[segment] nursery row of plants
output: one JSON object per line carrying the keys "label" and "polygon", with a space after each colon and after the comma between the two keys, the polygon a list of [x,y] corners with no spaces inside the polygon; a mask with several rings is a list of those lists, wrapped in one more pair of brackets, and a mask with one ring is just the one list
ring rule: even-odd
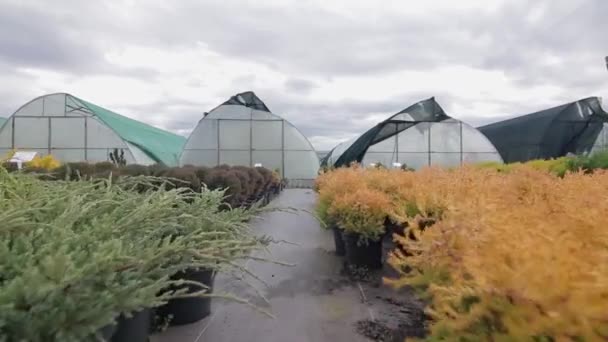
{"label": "nursery row of plants", "polygon": [[[224,201],[234,207],[247,206],[260,201],[267,202],[284,188],[284,183],[277,172],[261,167],[253,167],[220,165],[212,168],[191,166],[177,167],[167,167],[159,165],[144,166],[135,164],[125,165],[109,162],[102,162],[93,164],[85,163],[71,163],[61,164],[50,156],[40,157],[25,165],[24,172],[29,173],[37,173],[46,175],[45,179],[64,180],[75,180],[97,178],[106,179],[111,176],[115,179],[121,177],[151,176],[161,178],[165,181],[169,180],[173,187],[184,187],[200,193],[205,188],[213,190],[225,189],[226,197]],[[4,165],[10,170],[16,170],[16,165]]]}
{"label": "nursery row of plants", "polygon": [[477,164],[475,166],[494,169],[503,172],[507,172],[520,167],[523,165],[537,170],[548,171],[558,176],[562,177],[569,172],[575,172],[581,170],[585,172],[589,172],[598,169],[608,169],[608,150],[604,150],[591,154],[580,155],[574,156],[567,156],[554,159],[529,161],[524,163],[515,163],[505,164],[494,162],[489,162]]}
{"label": "nursery row of plants", "polygon": [[[0,167],[0,262],[0,341],[126,341],[135,342],[148,340],[152,316],[163,324],[182,324],[197,321],[209,314],[211,297],[222,297],[248,303],[230,295],[213,292],[213,278],[219,272],[232,274],[238,279],[256,278],[240,265],[256,250],[264,250],[271,241],[268,237],[256,237],[245,223],[256,215],[259,209],[223,208],[224,191],[203,188],[197,191],[163,182],[156,177],[135,177],[98,178],[93,181],[40,180],[40,176],[16,172],[10,173]],[[71,168],[67,165],[64,170],[84,172],[84,168]],[[101,172],[100,165],[95,165],[94,172]]]}
{"label": "nursery row of plants", "polygon": [[[608,339],[608,224],[608,171],[589,167],[576,171],[556,172],[554,168],[545,166],[559,164],[555,161],[505,166],[466,166],[454,169],[427,168],[416,172],[354,167],[334,170],[319,176],[316,186],[318,193],[317,211],[326,224],[346,239],[347,262],[377,264],[380,252],[369,247],[391,232],[397,247],[389,254],[388,263],[400,273],[398,279],[384,279],[394,287],[411,286],[426,300],[430,326],[428,340],[463,340],[552,341],[556,340],[603,341]],[[602,159],[594,156],[560,161],[569,163]],[[355,236],[361,246],[349,245],[348,240]],[[368,254],[361,257],[349,256],[349,253]]]}

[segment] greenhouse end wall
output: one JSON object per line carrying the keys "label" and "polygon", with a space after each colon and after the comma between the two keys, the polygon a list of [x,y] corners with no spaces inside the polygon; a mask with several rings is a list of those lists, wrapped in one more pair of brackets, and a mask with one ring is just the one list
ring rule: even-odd
{"label": "greenhouse end wall", "polygon": [[149,165],[157,162],[137,146],[124,140],[111,128],[104,123],[91,111],[82,104],[79,99],[67,94],[60,93],[42,96],[34,99],[24,105],[15,112],[0,129],[0,153],[4,155],[13,150],[24,150],[36,152],[40,155],[51,155],[63,162],[94,162],[109,161],[109,154],[115,150],[123,151],[127,164],[135,164]]}
{"label": "greenhouse end wall", "polygon": [[380,163],[391,168],[395,163],[416,169],[428,166],[435,166],[452,167],[464,164],[476,163],[488,161],[502,162],[500,155],[486,137],[472,127],[459,121],[453,119],[440,122],[427,122],[419,123],[383,141],[369,147],[362,162],[365,165]]}
{"label": "greenhouse end wall", "polygon": [[[289,122],[272,113],[238,104],[223,104],[212,111],[201,120],[190,136],[185,146],[180,159],[180,165],[192,165],[213,167],[221,164],[251,166],[259,165],[278,172],[288,181],[290,187],[311,187],[318,173],[319,165],[319,159],[314,149],[307,139]],[[257,98],[258,103],[262,102]]]}
{"label": "greenhouse end wall", "polygon": [[414,104],[373,127],[357,138],[337,145],[323,160],[323,167],[338,167],[348,165],[355,162],[368,166],[380,164],[386,167],[393,168],[407,167],[417,169],[426,166],[438,166],[451,167],[469,163],[476,163],[489,161],[502,162],[502,158],[492,143],[480,132],[471,126],[448,116],[433,97]]}

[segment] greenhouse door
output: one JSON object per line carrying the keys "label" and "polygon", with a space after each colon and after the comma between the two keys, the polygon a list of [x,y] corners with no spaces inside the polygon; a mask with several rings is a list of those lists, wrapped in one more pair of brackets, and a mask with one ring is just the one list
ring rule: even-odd
{"label": "greenhouse door", "polygon": [[226,119],[218,119],[218,165],[226,164],[229,165],[251,166],[251,120]]}
{"label": "greenhouse door", "polygon": [[218,119],[218,164],[239,165],[252,167],[259,164],[268,169],[273,170],[277,170],[283,175],[284,147],[284,129],[283,120],[253,120],[231,119]]}
{"label": "greenhouse door", "polygon": [[284,129],[283,120],[251,120],[252,135],[251,154],[252,166],[259,164],[270,170],[276,170],[283,176],[284,162]]}

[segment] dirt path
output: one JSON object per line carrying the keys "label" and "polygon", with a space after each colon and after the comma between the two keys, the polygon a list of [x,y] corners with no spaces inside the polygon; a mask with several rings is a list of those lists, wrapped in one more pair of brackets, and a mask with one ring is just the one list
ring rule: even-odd
{"label": "dirt path", "polygon": [[[321,229],[315,219],[305,212],[294,214],[276,212],[265,215],[264,220],[254,223],[253,228],[261,234],[267,234],[278,240],[287,240],[298,245],[279,244],[271,247],[272,257],[276,260],[296,264],[294,268],[250,261],[247,266],[269,285],[261,290],[270,303],[256,302],[270,311],[276,318],[272,319],[242,305],[226,301],[213,299],[211,316],[195,324],[172,328],[152,338],[152,342],[197,342],[202,341],[225,342],[275,342],[370,341],[365,335],[380,341],[403,340],[402,333],[419,334],[421,326],[420,305],[406,292],[396,293],[380,285],[380,273],[369,275],[361,280],[344,275],[343,260],[333,254],[333,239],[330,233]],[[303,210],[312,210],[315,196],[311,190],[293,189],[282,193],[272,204],[279,207],[291,207]],[[229,291],[246,298],[254,297],[254,291],[226,277],[219,277],[216,281],[216,291]]]}

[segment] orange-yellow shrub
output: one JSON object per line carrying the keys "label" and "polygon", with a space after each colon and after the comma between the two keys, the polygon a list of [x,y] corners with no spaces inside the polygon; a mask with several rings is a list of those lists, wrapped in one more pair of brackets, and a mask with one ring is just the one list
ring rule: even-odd
{"label": "orange-yellow shrub", "polygon": [[409,229],[416,232],[417,241],[401,238],[399,242],[414,255],[406,257],[398,251],[391,254],[390,263],[400,271],[405,264],[414,268],[415,272],[403,273],[401,279],[388,281],[396,286],[413,285],[424,287],[433,298],[428,311],[435,321],[432,330],[434,337],[465,337],[487,340],[506,338],[513,340],[530,340],[534,337],[549,337],[559,340],[581,339],[587,341],[608,340],[608,210],[608,173],[600,171],[588,176],[581,173],[568,174],[562,179],[531,168],[519,167],[507,174],[464,167],[454,171],[425,170],[434,177],[421,176],[426,182],[418,182],[413,191],[415,199],[442,205],[447,208],[441,220],[431,228],[420,231],[414,223]]}
{"label": "orange-yellow shrub", "polygon": [[358,234],[365,239],[377,241],[384,232],[384,223],[391,203],[389,197],[383,192],[363,186],[359,187],[335,197],[328,210],[328,213],[344,231]]}
{"label": "orange-yellow shrub", "polygon": [[51,155],[47,155],[43,157],[38,156],[34,157],[34,159],[29,162],[25,164],[27,168],[28,167],[39,169],[44,169],[48,171],[54,170],[60,166],[62,164]]}
{"label": "orange-yellow shrub", "polygon": [[[23,165],[28,168],[43,169],[49,171],[53,170],[61,166],[61,163],[51,155],[47,155],[43,157],[37,156],[33,159]],[[1,160],[3,162],[10,160],[14,156],[17,151],[18,150],[14,149],[8,152]]]}
{"label": "orange-yellow shrub", "polygon": [[[416,172],[404,172],[397,170],[351,168],[341,169],[322,175],[318,181],[320,201],[327,201],[326,212],[330,216],[350,219],[354,225],[380,226],[382,213],[388,215],[393,221],[408,224],[406,236],[394,236],[402,248],[392,252],[388,260],[400,273],[400,278],[386,281],[397,287],[408,285],[424,290],[429,299],[428,312],[432,319],[430,340],[451,340],[564,341],[569,340],[608,341],[608,172],[599,170],[591,174],[566,173],[563,178],[555,176],[553,170],[532,163],[513,166],[508,171],[468,166],[454,169],[426,168]],[[419,226],[422,218],[432,218],[437,223],[425,228]]]}

